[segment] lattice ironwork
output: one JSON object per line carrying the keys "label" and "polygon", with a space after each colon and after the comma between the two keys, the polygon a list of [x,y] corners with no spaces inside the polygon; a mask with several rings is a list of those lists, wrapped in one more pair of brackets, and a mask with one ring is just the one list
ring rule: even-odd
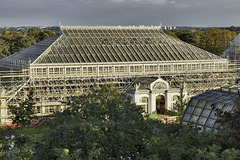
{"label": "lattice ironwork", "polygon": [[190,124],[199,129],[200,132],[205,131],[209,131],[216,132],[216,129],[218,125],[217,121],[218,117],[216,114],[216,109],[220,109],[224,111],[228,111],[230,112],[236,107],[234,103],[236,97],[239,97],[239,87],[234,87],[226,86],[216,90],[210,90],[196,96],[192,97],[185,110],[181,118],[181,124]]}
{"label": "lattice ironwork", "polygon": [[[233,65],[229,65],[229,61],[221,58],[208,52],[174,38],[166,34],[158,27],[61,27],[62,34],[57,35],[6,58],[0,60],[0,87],[0,91],[1,107],[6,109],[7,104],[16,104],[26,97],[29,88],[35,88],[36,113],[43,115],[49,114],[56,110],[63,109],[67,107],[65,102],[76,96],[83,94],[96,83],[100,86],[107,83],[112,83],[123,92],[132,87],[137,80],[142,77],[147,78],[161,78],[168,82],[171,88],[184,86],[188,91],[190,96],[204,91],[211,88],[219,87],[226,84],[234,84],[239,76],[237,71],[239,66]],[[6,104],[5,108],[2,104]]]}

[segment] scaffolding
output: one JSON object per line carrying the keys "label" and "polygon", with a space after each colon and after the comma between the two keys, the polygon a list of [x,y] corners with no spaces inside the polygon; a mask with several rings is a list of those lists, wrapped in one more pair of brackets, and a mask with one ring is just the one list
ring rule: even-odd
{"label": "scaffolding", "polygon": [[25,99],[30,88],[34,88],[35,94],[34,98],[35,102],[35,113],[39,116],[43,116],[51,114],[56,111],[60,111],[68,107],[65,102],[84,93],[95,84],[102,85],[111,83],[120,89],[123,93],[133,87],[138,78],[144,77],[149,78],[153,77],[157,78],[161,78],[168,82],[171,88],[175,88],[183,86],[188,90],[190,96],[204,91],[213,88],[219,87],[226,84],[235,84],[238,80],[238,65],[232,64],[227,60],[167,35],[158,27],[124,27],[89,26],[85,27],[61,27],[62,34],[56,35],[33,46],[0,60],[0,74],[1,123],[10,123],[9,117],[12,115],[7,108],[7,104],[16,104]]}

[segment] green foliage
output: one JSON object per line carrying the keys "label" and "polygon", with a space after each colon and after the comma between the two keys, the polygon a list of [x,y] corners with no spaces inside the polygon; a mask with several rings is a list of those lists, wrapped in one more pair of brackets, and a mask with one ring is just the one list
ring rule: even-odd
{"label": "green foliage", "polygon": [[180,88],[180,95],[178,97],[178,101],[177,99],[176,103],[174,103],[173,107],[173,111],[177,112],[178,119],[180,120],[181,115],[182,115],[184,110],[187,103],[186,99],[184,99],[185,95],[183,93],[183,88]]}
{"label": "green foliage", "polygon": [[157,117],[157,112],[153,113],[155,114],[151,114],[150,113],[149,118],[153,118]]}
{"label": "green foliage", "polygon": [[151,152],[152,153],[147,156],[148,159],[172,159],[176,160],[187,159],[195,159],[195,157],[198,152],[198,150],[202,150],[213,143],[214,141],[214,137],[212,133],[199,133],[195,130],[188,126],[182,126],[182,127],[176,124],[166,124],[161,126],[160,125],[158,132],[154,134],[151,138],[150,142],[147,145],[147,150]]}
{"label": "green foliage", "polygon": [[165,32],[168,34],[174,36],[176,35],[181,40],[196,46],[200,48],[215,54],[218,55],[220,55],[227,47],[231,40],[233,40],[236,35],[236,33],[234,32],[230,32],[230,31],[217,28],[209,28],[203,31],[202,31],[198,29],[196,30],[193,29],[179,30],[173,32],[169,31]]}
{"label": "green foliage", "polygon": [[31,28],[28,32],[28,36],[31,37],[33,37],[36,41],[37,43],[54,35],[55,33],[47,29],[43,31],[38,32],[38,29],[36,28]]}
{"label": "green foliage", "polygon": [[38,31],[37,28],[31,28],[28,32],[28,36],[35,37],[35,39],[38,35]]}
{"label": "green foliage", "polygon": [[4,31],[0,36],[0,58],[2,58],[10,55],[21,50],[30,46],[36,43],[34,39],[34,38],[28,36],[20,33],[18,32],[14,32]]}
{"label": "green foliage", "polygon": [[39,33],[37,28],[33,28],[29,30],[27,35],[23,33],[14,31],[10,32],[11,31],[6,30],[1,33],[0,34],[0,59],[8,56],[19,51],[28,47],[36,43],[41,41],[54,35],[55,33],[49,30],[45,30],[40,32]]}
{"label": "green foliage", "polygon": [[176,34],[173,32],[168,30],[164,30],[165,33],[175,38],[178,38]]}
{"label": "green foliage", "polygon": [[32,89],[30,89],[28,95],[27,94],[27,99],[24,101],[19,103],[19,106],[11,105],[8,106],[10,110],[10,112],[14,114],[12,117],[13,124],[16,124],[16,126],[28,126],[30,125],[32,120],[37,118],[34,115],[34,107],[33,96],[34,90]]}
{"label": "green foliage", "polygon": [[236,36],[229,31],[223,30],[216,28],[210,28],[205,32],[201,35],[201,37],[200,44],[196,45],[203,49],[215,54],[219,55],[225,50],[227,46],[230,42]]}
{"label": "green foliage", "polygon": [[0,127],[0,159],[8,159],[9,155],[8,154],[12,149],[11,144],[13,143],[13,139],[12,141],[11,136],[14,132],[12,128],[8,127]]}
{"label": "green foliage", "polygon": [[231,147],[240,150],[240,142],[239,144],[240,138],[240,125],[239,127],[240,121],[240,99],[238,96],[235,101],[236,108],[231,112],[226,111],[224,112],[221,110],[217,110],[217,115],[218,113],[219,118],[217,122],[220,123],[221,127],[218,129],[219,131],[216,136],[216,140],[217,144],[221,146],[223,149],[227,149]]}
{"label": "green foliage", "polygon": [[235,160],[239,159],[240,155],[240,150],[237,150],[233,148],[224,150],[223,152],[221,147],[214,144],[212,146],[208,146],[208,147],[203,149],[203,150],[198,149],[198,153],[196,155],[196,160],[200,160],[204,159],[211,160]]}
{"label": "green foliage", "polygon": [[68,150],[71,158],[80,159],[78,158],[87,159],[91,158],[104,159],[108,158],[115,159],[121,157],[125,158],[129,157],[136,158],[144,149],[144,143],[148,138],[151,131],[152,133],[152,126],[145,125],[150,119],[145,120],[142,115],[143,109],[139,106],[132,104],[130,99],[123,99],[123,98],[116,89],[109,86],[105,86],[100,89],[99,90],[96,85],[95,88],[92,88],[90,93],[79,97],[72,103],[70,108],[62,113],[58,113],[53,120],[49,121],[50,132],[47,133],[42,140],[43,143],[37,144],[37,148],[34,157],[42,157],[46,159],[56,159],[63,155],[63,150]]}
{"label": "green foliage", "polygon": [[176,33],[175,33],[177,37],[183,41],[188,42],[186,43],[194,44],[195,42],[196,37],[195,36],[194,31],[190,30],[185,30],[181,31],[176,31]]}
{"label": "green foliage", "polygon": [[0,159],[11,160],[22,160],[29,159],[32,155],[32,150],[34,142],[33,138],[33,134],[29,135],[25,134],[22,133],[20,128],[2,127],[0,129]]}
{"label": "green foliage", "polygon": [[[55,159],[59,160],[84,159],[153,159],[159,160],[164,159],[182,160],[203,159],[229,159],[231,160],[240,158],[240,151],[238,145],[239,140],[231,130],[225,128],[224,133],[221,129],[217,134],[210,133],[200,133],[189,126],[182,126],[178,124],[163,124],[159,121],[151,119],[147,116],[142,116],[143,108],[132,104],[130,99],[125,99],[119,94],[118,90],[110,86],[106,86],[99,88],[95,85],[89,93],[80,96],[71,102],[69,109],[57,113],[51,118],[39,127],[27,128],[0,128],[0,144],[5,144],[0,146],[0,150],[1,159]],[[15,148],[8,148],[11,142],[15,143]],[[228,137],[225,139],[224,135],[232,134],[234,138]],[[15,135],[14,139],[5,139],[11,135]],[[11,158],[8,153],[12,154]]]}
{"label": "green foliage", "polygon": [[179,115],[178,112],[176,112],[169,110],[165,109],[164,112],[164,114],[172,116],[178,116]]}

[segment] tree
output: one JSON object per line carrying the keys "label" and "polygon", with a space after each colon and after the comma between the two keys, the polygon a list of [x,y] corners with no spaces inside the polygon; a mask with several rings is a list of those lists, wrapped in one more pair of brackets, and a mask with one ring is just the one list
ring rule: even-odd
{"label": "tree", "polygon": [[[89,92],[84,94],[73,100],[69,103],[70,107],[62,112],[58,112],[48,120],[45,121],[43,125],[23,130],[18,133],[13,133],[11,127],[9,131],[0,129],[0,144],[5,144],[0,147],[0,158],[5,159],[56,159],[60,160],[81,159],[177,159],[229,159],[234,160],[240,156],[240,150],[232,147],[239,145],[237,140],[226,147],[220,145],[216,135],[210,132],[206,133],[200,133],[191,127],[177,124],[162,124],[160,121],[149,119],[149,117],[143,118],[142,111],[142,107],[132,104],[130,99],[124,98],[116,89],[111,86],[105,86],[99,89],[96,84]],[[13,142],[16,144],[12,151],[13,157],[8,157],[9,149],[9,142]],[[16,138],[10,140],[2,137],[14,134]],[[31,130],[35,130],[35,134],[28,134],[34,132]]]}
{"label": "tree", "polygon": [[178,38],[176,34],[172,31],[166,30],[164,30],[165,33],[175,38]]}
{"label": "tree", "polygon": [[37,118],[34,115],[34,105],[33,98],[34,90],[32,89],[30,89],[28,95],[27,94],[27,99],[24,101],[19,103],[19,106],[13,105],[9,105],[10,112],[14,114],[12,117],[13,124],[16,124],[16,126],[28,126],[30,125],[32,120]]}
{"label": "tree", "polygon": [[[201,48],[217,55],[220,55],[227,47],[227,46],[234,37],[235,37],[230,31],[218,29],[219,28],[210,28],[206,30],[202,35],[199,46],[197,46]],[[231,40],[230,38],[231,36]]]}
{"label": "tree", "polygon": [[11,50],[10,48],[11,53],[15,53],[32,45],[36,43],[35,39],[33,37],[25,36],[27,35],[22,35],[18,34],[20,35],[15,36],[13,40],[14,40],[14,44],[11,48]]}
{"label": "tree", "polygon": [[39,32],[37,38],[36,36],[36,41],[39,42],[48,38],[54,35],[55,33],[48,30],[44,30],[43,32]]}
{"label": "tree", "polygon": [[54,34],[56,33],[51,31],[47,29],[42,32],[48,35],[48,37],[54,36],[52,35],[56,35]]}
{"label": "tree", "polygon": [[178,31],[175,33],[177,37],[183,41],[188,42],[186,43],[194,44],[195,42],[195,38],[194,31],[189,29],[189,30]]}
{"label": "tree", "polygon": [[180,119],[181,115],[182,115],[184,110],[187,103],[186,99],[184,98],[185,96],[183,93],[183,88],[180,88],[180,93],[179,91],[180,95],[179,94],[178,98],[176,102],[175,104],[174,102],[173,111],[177,111],[178,118]]}
{"label": "tree", "polygon": [[143,112],[142,107],[132,104],[130,99],[124,99],[115,88],[106,85],[99,89],[95,84],[95,87],[91,89],[90,93],[83,95],[79,97],[71,103],[71,107],[62,113],[58,113],[48,124],[50,128],[49,132],[44,136],[41,142],[36,145],[36,152],[33,157],[47,159],[56,159],[61,157],[73,159],[118,159],[122,157],[124,159],[130,158],[135,159],[142,156],[145,148],[144,145],[149,139],[153,131],[154,125],[149,123],[150,119],[145,120],[142,114]]}
{"label": "tree", "polygon": [[237,31],[237,27],[233,26],[232,25],[229,29],[230,31],[235,32]]}
{"label": "tree", "polygon": [[0,33],[0,59],[8,56],[19,51],[28,47],[35,44],[37,42],[39,42],[50,37],[54,35],[55,33],[47,29],[41,32],[38,32],[37,28],[33,28],[29,30],[27,35],[20,32],[13,31],[11,32],[7,30],[3,31],[1,35]]}
{"label": "tree", "polygon": [[13,142],[13,139],[11,139],[13,134],[14,134],[14,129],[10,127],[0,127],[0,159],[10,159],[9,157],[11,152],[13,148],[12,146]]}
{"label": "tree", "polygon": [[10,110],[14,115],[12,118],[13,122],[11,123],[16,124],[16,126],[12,126],[0,127],[0,159],[4,159],[8,160],[13,159],[29,159],[32,155],[32,149],[34,142],[32,139],[33,134],[31,137],[29,137],[22,133],[24,127],[30,125],[32,120],[37,117],[33,116],[34,112],[33,93],[34,93],[33,89],[30,89],[26,100],[22,102],[19,103],[19,106],[10,105],[8,106]]}
{"label": "tree", "polygon": [[222,110],[218,109],[217,110],[217,115],[219,116],[219,120],[218,118],[217,123],[219,123],[221,127],[219,127],[219,131],[217,135],[216,141],[218,145],[220,145],[223,149],[227,149],[228,148],[233,147],[240,150],[240,143],[239,145],[240,137],[240,99],[238,96],[235,101],[235,104],[236,108],[231,112],[232,111],[227,111],[223,112]]}
{"label": "tree", "polygon": [[33,28],[31,28],[28,32],[28,36],[30,36],[36,38],[38,35],[39,34],[37,28],[35,27]]}
{"label": "tree", "polygon": [[191,29],[185,30],[180,30],[175,32],[175,35],[181,40],[196,46],[200,48],[215,54],[218,55],[220,55],[227,47],[231,40],[236,36],[235,32],[230,32],[230,31],[212,27],[203,31],[199,30],[189,30]]}

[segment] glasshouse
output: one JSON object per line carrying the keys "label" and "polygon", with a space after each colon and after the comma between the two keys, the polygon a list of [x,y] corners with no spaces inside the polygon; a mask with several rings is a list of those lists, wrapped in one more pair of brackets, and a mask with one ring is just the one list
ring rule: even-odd
{"label": "glasshouse", "polygon": [[238,76],[228,59],[221,58],[213,54],[168,35],[163,32],[160,26],[60,26],[60,33],[10,56],[0,60],[0,95],[1,105],[0,114],[2,123],[10,123],[11,112],[9,112],[7,105],[12,104],[16,105],[21,101],[25,99],[30,88],[34,88],[35,113],[39,116],[43,116],[51,114],[57,111],[61,111],[68,107],[65,102],[72,98],[80,95],[84,93],[96,84],[100,86],[111,83],[118,87],[120,91],[132,97],[134,103],[142,106],[145,110],[145,112],[150,114],[156,112],[163,115],[162,108],[171,109],[177,98],[180,88],[184,87],[184,93],[186,98],[190,97],[209,89],[222,86],[230,83],[235,84]]}
{"label": "glasshouse", "polygon": [[238,62],[239,64],[240,60],[240,34],[238,34],[230,43],[227,48],[222,54],[221,57],[227,58],[232,61]]}
{"label": "glasshouse", "polygon": [[224,86],[219,89],[211,90],[205,92],[196,96],[192,97],[187,106],[181,118],[181,124],[189,124],[199,129],[200,133],[202,131],[209,131],[216,132],[216,129],[218,125],[217,121],[218,117],[215,110],[219,109],[223,111],[223,112],[228,111],[232,111],[235,107],[235,99],[240,96],[239,95],[240,91],[240,87],[236,87]]}

